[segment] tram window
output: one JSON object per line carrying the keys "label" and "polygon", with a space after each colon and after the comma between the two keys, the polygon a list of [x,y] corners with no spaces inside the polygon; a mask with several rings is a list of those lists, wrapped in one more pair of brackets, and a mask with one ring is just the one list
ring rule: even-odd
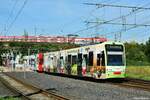
{"label": "tram window", "polygon": [[57,57],[55,55],[54,57],[54,62],[55,66],[57,62]]}
{"label": "tram window", "polygon": [[89,52],[89,66],[93,66],[93,52]]}
{"label": "tram window", "polygon": [[104,51],[102,51],[102,56],[101,54],[102,58],[102,66],[105,66],[105,58]]}
{"label": "tram window", "polygon": [[75,64],[77,64],[77,56],[72,56],[72,65]]}
{"label": "tram window", "polygon": [[71,55],[68,55],[68,64],[71,64]]}
{"label": "tram window", "polygon": [[61,59],[63,59],[62,55],[60,58]]}
{"label": "tram window", "polygon": [[68,60],[68,57],[66,55],[65,57],[65,62],[69,61]]}
{"label": "tram window", "polygon": [[84,54],[83,57],[85,60],[87,66],[88,64],[88,62],[87,64],[88,60],[87,54]]}
{"label": "tram window", "polygon": [[54,61],[56,61],[57,57],[55,55],[54,57]]}
{"label": "tram window", "polygon": [[61,56],[60,59],[60,67],[64,67],[64,63],[63,56]]}
{"label": "tram window", "polygon": [[80,65],[81,67],[82,61],[82,53],[79,53],[78,55],[78,59],[77,62],[78,60],[78,65]]}
{"label": "tram window", "polygon": [[97,54],[97,66],[100,66],[100,62],[102,61],[100,61],[102,58],[101,54]]}
{"label": "tram window", "polygon": [[60,64],[64,63],[63,58],[63,56],[61,56],[60,59]]}
{"label": "tram window", "polygon": [[124,65],[123,60],[123,56],[121,55],[107,55],[108,59],[107,57],[108,61],[107,59],[108,65],[109,66],[123,66]]}

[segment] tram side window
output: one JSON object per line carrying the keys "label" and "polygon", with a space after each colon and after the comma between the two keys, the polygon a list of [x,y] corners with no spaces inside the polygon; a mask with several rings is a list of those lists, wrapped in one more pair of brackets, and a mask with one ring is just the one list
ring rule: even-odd
{"label": "tram side window", "polygon": [[71,55],[68,55],[67,59],[68,61],[69,66],[71,63]]}
{"label": "tram side window", "polygon": [[98,66],[102,65],[100,64],[101,62],[101,58],[102,60],[101,54],[97,54],[97,66]]}
{"label": "tram side window", "polygon": [[[101,66],[99,65],[105,66],[105,61],[104,52],[101,53],[103,54],[97,54],[97,66]],[[101,60],[101,61],[100,62],[100,60]],[[100,65],[100,63],[101,63],[101,64]]]}
{"label": "tram side window", "polygon": [[65,57],[65,63],[69,62],[68,61],[68,57],[66,55]]}
{"label": "tram side window", "polygon": [[82,64],[82,54],[80,53],[78,54],[78,58],[77,62],[80,67]]}
{"label": "tram side window", "polygon": [[62,55],[60,58],[60,66],[63,67],[64,65],[64,60]]}
{"label": "tram side window", "polygon": [[63,59],[63,56],[61,56],[60,59]]}
{"label": "tram side window", "polygon": [[102,53],[102,66],[105,66],[105,59],[104,50]]}
{"label": "tram side window", "polygon": [[60,59],[60,64],[63,60],[63,56],[61,56]]}
{"label": "tram side window", "polygon": [[93,66],[93,52],[89,52],[89,66]]}
{"label": "tram side window", "polygon": [[72,56],[72,65],[75,64],[77,64],[77,56]]}
{"label": "tram side window", "polygon": [[84,54],[83,57],[85,59],[86,65],[87,67],[88,63],[88,58],[87,54]]}

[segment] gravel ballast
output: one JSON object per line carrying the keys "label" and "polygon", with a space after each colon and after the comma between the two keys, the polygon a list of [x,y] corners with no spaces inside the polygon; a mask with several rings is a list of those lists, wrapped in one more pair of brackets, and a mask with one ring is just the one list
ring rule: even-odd
{"label": "gravel ballast", "polygon": [[5,87],[1,81],[0,82],[0,97],[6,97],[11,96],[15,96],[15,94],[9,90],[6,86]]}
{"label": "gravel ballast", "polygon": [[[51,90],[59,94],[69,97],[70,99],[77,100],[138,100],[150,100],[150,92],[138,89],[132,88],[118,87],[120,86],[103,83],[98,83],[81,80],[73,79],[64,77],[49,75],[42,73],[30,72],[26,72],[24,75],[24,72],[10,72],[8,73],[22,80],[26,80],[25,81],[36,85],[42,88]],[[24,77],[25,74],[25,79]]]}

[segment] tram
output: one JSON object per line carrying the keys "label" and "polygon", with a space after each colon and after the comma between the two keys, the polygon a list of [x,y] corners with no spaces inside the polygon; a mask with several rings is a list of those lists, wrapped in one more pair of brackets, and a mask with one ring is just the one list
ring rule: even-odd
{"label": "tram", "polygon": [[104,43],[92,45],[79,47],[77,48],[70,49],[58,51],[46,53],[39,53],[37,56],[37,70],[41,72],[44,71],[49,72],[66,74],[71,75],[75,75],[83,77],[92,77],[96,79],[118,78],[125,78],[126,59],[125,58],[125,48],[123,43],[119,42],[102,42]]}

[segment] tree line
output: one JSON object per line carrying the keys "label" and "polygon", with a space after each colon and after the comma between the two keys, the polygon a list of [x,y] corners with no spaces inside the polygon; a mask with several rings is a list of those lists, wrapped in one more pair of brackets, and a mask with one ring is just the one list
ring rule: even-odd
{"label": "tree line", "polygon": [[[1,57],[2,59],[1,55],[4,53],[7,53],[14,52],[14,54],[18,54],[21,53],[22,55],[35,54],[39,52],[48,52],[61,50],[66,49],[78,47],[80,46],[75,44],[62,43],[64,44],[52,43],[54,44],[46,43],[28,43],[20,42],[22,43],[16,42],[4,43],[0,42],[0,63],[1,61]],[[130,65],[143,66],[150,65],[150,37],[149,40],[144,43],[139,43],[132,41],[134,42],[128,42],[124,43],[125,45],[126,57],[127,65],[130,66]]]}
{"label": "tree line", "polygon": [[150,65],[150,37],[148,41],[145,42],[147,43],[139,43],[132,41],[134,42],[126,42],[125,45],[126,51],[125,49],[126,53],[126,57],[127,65],[131,65],[142,66]]}

